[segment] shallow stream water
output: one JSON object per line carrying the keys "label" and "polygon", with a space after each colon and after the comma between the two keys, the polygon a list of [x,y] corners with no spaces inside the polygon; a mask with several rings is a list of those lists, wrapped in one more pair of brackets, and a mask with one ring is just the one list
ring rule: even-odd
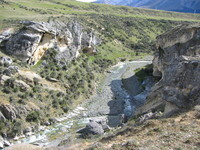
{"label": "shallow stream water", "polygon": [[77,107],[62,118],[59,118],[57,123],[49,127],[44,127],[44,129],[40,132],[21,139],[15,142],[15,144],[20,143],[31,143],[33,144],[47,147],[56,146],[60,143],[60,141],[64,139],[68,136],[73,133],[74,134],[76,129],[84,126],[88,123],[90,119],[99,120],[105,119],[107,122],[111,122],[108,124],[114,127],[120,124],[120,120],[119,115],[123,114],[128,117],[132,115],[134,111],[134,107],[131,102],[132,98],[128,93],[122,86],[122,82],[121,80],[122,76],[128,67],[132,67],[132,70],[139,68],[151,63],[151,61],[130,61],[132,62],[121,63],[114,66],[110,68],[109,72],[103,81],[98,88],[98,92],[89,99],[87,100],[81,105]]}

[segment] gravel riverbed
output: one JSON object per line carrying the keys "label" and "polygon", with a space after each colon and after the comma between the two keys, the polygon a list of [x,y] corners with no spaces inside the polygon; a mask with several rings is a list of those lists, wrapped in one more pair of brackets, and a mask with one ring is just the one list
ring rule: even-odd
{"label": "gravel riverbed", "polygon": [[[136,69],[152,63],[152,57],[145,58],[147,59],[128,62],[119,63],[116,65],[111,67],[106,75],[106,76],[97,89],[96,95],[95,94],[85,101],[79,106],[67,114],[62,118],[58,118],[59,122],[52,126],[45,129],[41,132],[22,139],[17,141],[15,144],[28,143],[32,143],[44,147],[49,147],[56,146],[65,138],[70,135],[70,128],[76,125],[84,126],[88,123],[90,119],[99,120],[105,120],[110,127],[115,127],[121,124],[121,119],[122,115],[129,116],[133,113],[134,107],[131,102],[132,96],[125,88],[122,81],[122,77],[127,79],[134,75],[134,70]],[[59,134],[60,133],[66,133],[54,140],[51,140],[48,138],[55,134]],[[129,83],[134,85],[134,79]]]}

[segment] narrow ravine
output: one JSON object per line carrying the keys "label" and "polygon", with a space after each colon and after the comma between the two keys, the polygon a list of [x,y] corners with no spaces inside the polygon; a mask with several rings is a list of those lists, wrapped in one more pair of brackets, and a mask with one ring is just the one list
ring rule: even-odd
{"label": "narrow ravine", "polygon": [[132,114],[133,109],[130,102],[131,97],[128,93],[123,87],[122,82],[122,76],[126,71],[128,67],[132,68],[132,75],[134,75],[134,70],[136,69],[144,66],[151,63],[151,61],[130,61],[132,62],[120,63],[114,66],[110,69],[110,73],[101,84],[99,88],[98,89],[99,92],[84,103],[87,103],[83,106],[88,110],[86,114],[86,116],[93,117],[100,116],[106,118],[109,126],[114,127],[118,126],[121,122],[121,115],[124,114],[127,116],[131,116]]}
{"label": "narrow ravine", "polygon": [[[83,127],[88,123],[90,119],[99,120],[105,120],[110,127],[115,127],[121,124],[121,116],[123,115],[127,116],[131,116],[134,110],[134,107],[131,102],[131,95],[129,95],[127,91],[123,88],[122,83],[122,75],[126,72],[127,68],[132,68],[134,76],[134,70],[138,68],[142,67],[148,64],[152,63],[152,61],[132,61],[130,62],[120,63],[110,68],[109,72],[105,78],[99,86],[95,95],[91,96],[91,98],[86,100],[81,105],[77,107],[72,111],[67,114],[62,118],[58,119],[59,122],[52,126],[44,128],[41,132],[22,139],[15,142],[15,144],[20,143],[31,143],[33,144],[47,147],[56,146],[60,143],[60,141],[64,139],[71,134],[71,129],[78,125]],[[57,137],[56,135],[61,135]],[[54,136],[57,138],[52,138]]]}

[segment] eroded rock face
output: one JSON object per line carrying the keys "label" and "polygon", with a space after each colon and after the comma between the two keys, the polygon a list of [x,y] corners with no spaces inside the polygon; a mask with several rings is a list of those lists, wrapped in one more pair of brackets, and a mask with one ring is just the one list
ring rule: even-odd
{"label": "eroded rock face", "polygon": [[13,121],[15,118],[16,120],[16,113],[17,111],[16,110],[13,106],[9,105],[0,105],[0,109],[2,113],[5,117],[6,118]]}
{"label": "eroded rock face", "polygon": [[[25,26],[13,35],[3,39],[0,42],[3,42],[5,50],[8,54],[15,56],[21,60],[26,61],[30,64],[36,64],[41,58],[47,50],[51,48],[55,49],[58,52],[55,58],[59,61],[63,60],[68,61],[72,60],[79,55],[79,50],[89,47],[89,48],[101,42],[94,34],[92,30],[86,32],[80,24],[75,21],[70,21],[72,22],[67,23],[56,21],[50,21],[49,23],[43,22],[31,22],[25,21],[27,22],[22,22]],[[1,38],[1,33],[0,36]]]}
{"label": "eroded rock face", "polygon": [[[25,117],[32,111],[37,110],[38,112],[39,108],[35,106],[30,103],[26,102],[27,103],[22,105],[16,104],[13,105],[9,104],[1,104],[0,107],[0,121],[6,121],[8,120],[13,121],[17,119],[17,118],[21,118]],[[24,101],[26,101],[25,99]]]}
{"label": "eroded rock face", "polygon": [[[5,116],[0,112],[0,121],[6,121],[6,119]],[[1,145],[1,144],[0,144]],[[1,147],[1,146],[0,146]]]}
{"label": "eroded rock face", "polygon": [[13,28],[9,28],[7,29],[0,34],[0,45],[1,43],[2,42],[8,40],[13,33],[14,35],[14,29]]}
{"label": "eroded rock face", "polygon": [[11,76],[16,74],[19,70],[18,66],[10,66],[4,70],[3,73],[4,75]]}
{"label": "eroded rock face", "polygon": [[5,56],[1,56],[0,59],[0,65],[11,65],[13,61],[12,60],[10,57]]}
{"label": "eroded rock face", "polygon": [[162,79],[153,87],[151,92],[148,98],[147,104],[138,110],[138,112],[142,113],[163,105],[166,108],[165,112],[166,114],[173,110],[178,109],[187,108],[195,104],[200,103],[200,42],[200,24],[196,24],[192,25],[184,25],[177,27],[170,31],[164,34],[157,37],[157,50],[156,50],[153,62],[154,68],[154,73],[153,71],[154,76],[158,76]]}

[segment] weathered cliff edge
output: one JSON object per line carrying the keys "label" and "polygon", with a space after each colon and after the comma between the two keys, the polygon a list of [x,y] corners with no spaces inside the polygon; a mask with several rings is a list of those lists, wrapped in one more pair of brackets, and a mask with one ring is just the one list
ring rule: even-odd
{"label": "weathered cliff edge", "polygon": [[[87,26],[75,19],[65,20],[66,21],[50,20],[46,22],[23,21],[18,29],[10,28],[0,33],[0,50],[6,54],[1,53],[0,62],[0,85],[1,89],[0,110],[0,121],[1,125],[0,136],[0,149],[5,146],[9,146],[7,139],[14,138],[15,141],[25,136],[29,136],[44,129],[40,125],[48,126],[58,121],[59,121],[58,116],[61,116],[68,111],[68,106],[73,105],[68,103],[68,100],[72,101],[73,97],[67,97],[73,87],[73,93],[80,84],[75,87],[70,86],[68,83],[75,84],[69,81],[70,77],[66,77],[67,73],[65,73],[68,68],[70,68],[70,61],[74,60],[82,53],[93,54],[97,53],[96,46],[102,42],[99,37],[100,33]],[[46,93],[54,95],[59,92],[66,109],[64,110],[62,106],[56,108],[52,106],[53,101],[52,97],[48,97],[45,102],[41,102],[46,98],[39,95],[42,93]],[[40,71],[44,69],[44,66],[47,70],[54,67],[59,68],[63,75],[62,79],[55,78],[48,75],[44,76],[40,76]],[[25,70],[24,64],[36,65],[39,61],[43,63],[38,63],[38,72],[27,66]],[[35,112],[38,120],[28,120],[27,117]],[[48,65],[47,59],[51,59],[56,64]],[[80,81],[81,77],[73,76]],[[57,70],[52,71],[57,73]],[[48,111],[46,109],[48,105]],[[81,70],[80,68],[77,72]]]}
{"label": "weathered cliff edge", "polygon": [[[88,28],[87,29],[75,20],[72,20],[68,22],[51,21],[47,22],[37,22],[27,21],[21,22],[23,26],[16,32],[11,28],[6,30],[2,33],[0,33],[0,46],[4,51],[6,53],[20,60],[28,63],[32,65],[36,64],[43,56],[47,50],[52,48],[57,51],[56,58],[57,62],[63,65],[74,59],[79,56],[79,51],[84,49],[87,53],[96,53],[95,45],[100,44],[101,40],[97,37],[92,29]],[[13,61],[10,57],[4,57],[4,56],[0,58],[0,64],[9,66],[2,74],[0,72],[0,85],[4,85],[10,78],[17,74],[21,75],[23,80],[16,80],[15,86],[22,87],[24,91],[26,91],[33,87],[33,78],[36,78],[41,81],[42,78],[37,74],[29,71],[20,71],[17,66],[10,66]],[[0,120],[13,120],[21,116],[20,112],[26,112],[25,114],[30,111],[29,107],[25,108],[20,108],[24,106],[20,106],[18,109],[16,106],[6,105],[0,104]],[[57,90],[54,86],[52,89],[56,91]],[[14,67],[15,73],[12,73]],[[32,82],[26,82],[30,80]]]}
{"label": "weathered cliff edge", "polygon": [[151,111],[154,111],[160,109],[164,109],[164,115],[169,115],[173,112],[177,110],[183,109],[187,109],[199,103],[200,103],[200,41],[200,24],[194,24],[192,25],[185,25],[179,26],[157,37],[157,48],[155,52],[153,63],[153,75],[162,79],[159,82],[153,86],[151,91],[148,97],[145,105],[141,107],[137,110],[136,115]]}
{"label": "weathered cliff edge", "polygon": [[15,56],[19,59],[33,65],[37,63],[42,57],[48,49],[52,48],[58,51],[58,55],[57,53],[56,59],[62,64],[75,58],[78,57],[80,49],[84,49],[86,52],[93,53],[97,51],[94,46],[102,42],[95,35],[94,31],[91,29],[84,29],[84,27],[76,21],[73,20],[68,22],[52,21],[47,22],[42,22],[24,21],[20,23],[24,26],[19,31],[15,32],[11,29],[9,29],[0,34],[0,42],[4,49],[6,53],[10,55]]}

